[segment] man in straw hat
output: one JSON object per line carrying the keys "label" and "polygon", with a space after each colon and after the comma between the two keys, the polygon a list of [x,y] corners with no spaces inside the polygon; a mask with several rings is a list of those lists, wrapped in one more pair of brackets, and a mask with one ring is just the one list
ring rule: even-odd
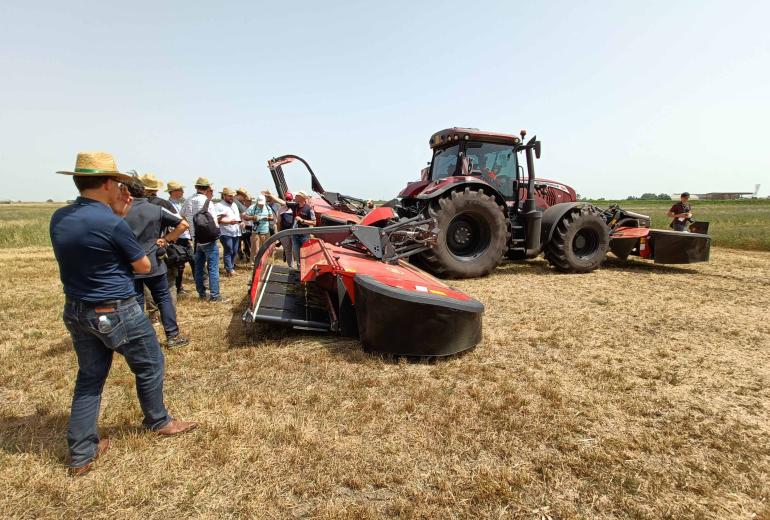
{"label": "man in straw hat", "polygon": [[236,189],[235,200],[234,201],[240,213],[242,221],[241,228],[241,237],[238,249],[238,259],[242,261],[242,260],[250,258],[250,243],[252,227],[252,223],[244,218],[244,215],[247,209],[251,204],[251,197],[245,187],[240,187]]}
{"label": "man in straw hat", "polygon": [[166,257],[161,252],[190,226],[185,220],[157,205],[151,204],[147,199],[143,184],[135,180],[131,180],[127,184],[129,191],[135,200],[133,205],[125,219],[131,229],[151,261],[152,269],[150,273],[136,274],[134,284],[140,303],[149,302],[147,290],[157,306],[166,336],[166,346],[170,348],[185,346],[190,340],[181,334],[178,325],[174,298],[169,288],[166,263],[160,256]]}
{"label": "man in straw hat", "polygon": [[119,172],[111,155],[103,152],[85,152],[78,154],[75,170],[56,172],[72,176],[80,195],[73,204],[57,210],[52,217],[50,225],[51,239],[65,293],[63,320],[70,334],[79,365],[67,435],[70,457],[70,474],[83,475],[92,469],[94,461],[107,450],[109,442],[99,438],[97,426],[102,391],[111,365],[114,352],[122,354],[136,377],[137,392],[144,419],[144,426],[162,435],[173,435],[193,430],[198,424],[173,419],[166,409],[163,398],[164,360],[154,329],[141,309],[134,295],[133,273],[148,273],[152,265],[123,218],[130,208],[132,199],[121,183],[132,178]]}
{"label": "man in straw hat", "polygon": [[191,225],[189,230],[194,241],[194,275],[197,291],[200,299],[207,299],[205,280],[206,273],[208,274],[209,292],[208,300],[214,302],[222,302],[219,279],[219,249],[216,241],[204,243],[195,240],[194,216],[205,207],[216,223],[217,215],[214,205],[210,203],[213,193],[213,187],[207,178],[199,177],[195,183],[196,194],[185,201],[182,210],[182,215]]}
{"label": "man in straw hat", "polygon": [[220,238],[223,248],[223,261],[227,277],[232,276],[235,269],[235,262],[241,235],[241,229],[240,225],[242,221],[241,213],[234,200],[235,191],[226,187],[221,191],[221,200],[216,207],[221,234]]}
{"label": "man in straw hat", "polygon": [[[168,200],[174,209],[174,214],[182,217],[184,187],[181,183],[174,181],[168,181],[166,192],[170,195]],[[175,277],[173,282],[169,282],[171,288],[175,287],[178,296],[187,295],[187,291],[183,288],[183,275],[186,263],[182,263],[175,268],[169,271]],[[194,262],[192,259],[193,254],[190,231],[186,230],[177,238],[176,243],[188,251],[190,265],[194,270]]]}
{"label": "man in straw hat", "polygon": [[154,173],[147,173],[139,178],[139,179],[144,188],[146,198],[149,203],[157,205],[174,214],[174,207],[170,202],[157,196],[158,191],[163,189],[163,183],[161,180],[157,179]]}

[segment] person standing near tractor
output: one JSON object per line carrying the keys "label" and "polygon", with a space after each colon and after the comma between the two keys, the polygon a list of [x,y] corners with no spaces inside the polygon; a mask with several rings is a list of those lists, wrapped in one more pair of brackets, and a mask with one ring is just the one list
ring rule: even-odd
{"label": "person standing near tractor", "polygon": [[274,218],[271,210],[266,202],[266,197],[261,194],[257,198],[256,202],[247,209],[244,218],[248,221],[253,223],[253,228],[251,238],[251,244],[250,249],[251,253],[250,260],[253,265],[255,257],[260,248],[269,237],[270,225]]}
{"label": "person standing near tractor", "polygon": [[683,192],[680,197],[680,201],[672,206],[666,215],[673,219],[670,226],[674,231],[688,231],[688,225],[692,220],[692,216],[691,207],[689,203],[690,194],[687,192]]}
{"label": "person standing near tractor", "polygon": [[222,200],[217,204],[216,209],[221,233],[220,238],[223,248],[223,261],[226,274],[229,277],[233,275],[235,270],[235,263],[241,236],[241,229],[240,225],[242,220],[241,213],[234,200],[235,193],[232,189],[225,187],[221,193]]}
{"label": "person standing near tractor", "polygon": [[128,213],[133,201],[122,183],[133,178],[118,171],[112,155],[104,152],[84,152],[78,154],[74,171],[60,171],[56,173],[71,175],[80,194],[74,203],[57,210],[50,221],[50,236],[65,294],[63,320],[71,336],[79,367],[75,385],[67,436],[70,457],[69,474],[80,477],[93,469],[95,460],[106,452],[109,446],[108,439],[100,439],[97,426],[102,393],[112,362],[114,352],[121,354],[136,377],[137,394],[144,417],[144,427],[161,435],[176,435],[194,429],[198,424],[172,419],[165,406],[163,394],[164,374],[164,357],[152,325],[141,309],[134,294],[134,273],[150,273],[151,263],[123,217]]}
{"label": "person standing near tractor", "polygon": [[219,271],[219,250],[216,238],[204,238],[196,236],[195,215],[204,210],[210,215],[214,226],[218,228],[216,211],[211,201],[213,194],[213,187],[207,178],[199,177],[195,184],[196,194],[185,201],[182,210],[182,216],[190,225],[189,230],[194,241],[194,277],[199,298],[204,300],[207,295],[206,274],[208,274],[209,301],[216,302],[223,301],[220,294]]}

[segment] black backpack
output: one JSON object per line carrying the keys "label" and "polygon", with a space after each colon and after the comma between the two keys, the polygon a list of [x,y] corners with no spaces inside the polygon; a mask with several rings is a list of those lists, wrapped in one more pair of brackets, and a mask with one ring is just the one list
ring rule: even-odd
{"label": "black backpack", "polygon": [[202,209],[193,216],[193,222],[195,238],[196,243],[203,244],[216,241],[220,235],[220,231],[214,218],[208,211],[210,200],[207,200]]}

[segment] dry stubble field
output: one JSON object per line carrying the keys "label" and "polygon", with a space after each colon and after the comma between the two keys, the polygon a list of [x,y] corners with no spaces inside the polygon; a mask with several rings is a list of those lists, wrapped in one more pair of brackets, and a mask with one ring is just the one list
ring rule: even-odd
{"label": "dry stubble field", "polygon": [[585,276],[553,274],[542,260],[505,265],[493,277],[454,283],[486,304],[483,342],[472,352],[447,360],[423,364],[366,355],[357,342],[328,336],[243,326],[240,317],[248,273],[224,280],[224,292],[235,300],[224,307],[184,299],[180,304],[180,325],[194,340],[188,347],[167,353],[167,403],[175,415],[202,423],[196,433],[165,440],[142,431],[133,378],[122,359],[117,358],[105,389],[100,426],[114,443],[95,471],[80,480],[67,477],[65,433],[76,366],[70,340],[59,317],[63,299],[54,259],[49,248],[0,249],[0,309],[0,516],[4,518],[294,518],[489,518],[560,519],[659,518],[770,519],[770,322],[770,253],[714,249],[711,263],[685,268],[608,261],[603,269]]}

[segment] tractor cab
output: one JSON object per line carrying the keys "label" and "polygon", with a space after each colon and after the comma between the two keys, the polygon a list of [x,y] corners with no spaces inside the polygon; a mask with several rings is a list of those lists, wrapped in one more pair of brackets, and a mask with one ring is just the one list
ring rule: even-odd
{"label": "tractor cab", "polygon": [[494,188],[508,201],[515,198],[513,181],[517,179],[518,167],[516,148],[520,141],[519,137],[499,134],[482,133],[475,129],[454,128],[436,133],[431,138],[430,143],[433,150],[433,155],[427,180],[436,181],[452,177],[464,177],[471,176],[479,178]]}

